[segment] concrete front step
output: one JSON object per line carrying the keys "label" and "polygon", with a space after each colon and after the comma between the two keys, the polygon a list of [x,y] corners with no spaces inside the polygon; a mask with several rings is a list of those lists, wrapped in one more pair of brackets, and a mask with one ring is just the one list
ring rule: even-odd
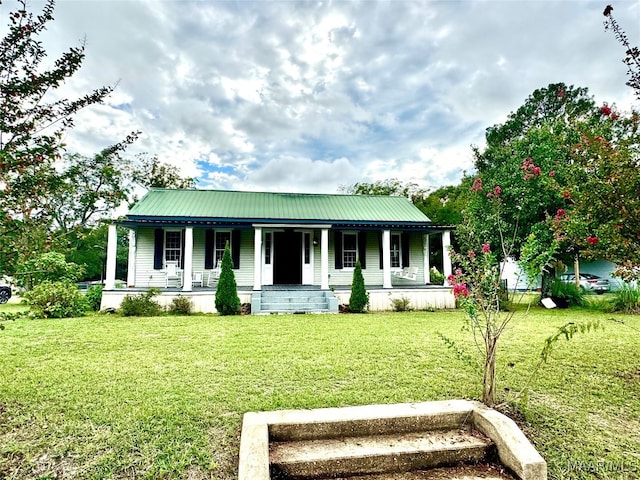
{"label": "concrete front step", "polygon": [[[331,292],[321,291],[297,290],[286,290],[282,291],[261,291],[259,298],[259,309],[255,312],[266,313],[283,313],[306,312],[330,312],[337,311],[337,301]],[[335,305],[330,304],[333,298]]]}
{"label": "concrete front step", "polygon": [[272,303],[268,303],[262,305],[261,311],[265,313],[276,312],[284,312],[288,313],[303,312],[325,312],[329,311],[326,304],[316,303],[310,304],[306,303],[302,304],[292,304]]}
{"label": "concrete front step", "polygon": [[270,299],[262,301],[262,306],[267,307],[271,306],[276,307],[286,308],[288,307],[292,308],[302,306],[322,306],[326,309],[327,301],[323,298],[315,298],[312,300],[305,300],[307,301],[297,299],[293,300],[280,299],[276,299],[270,298]]}
{"label": "concrete front step", "polygon": [[284,474],[291,478],[316,478],[329,475],[350,475],[412,471],[462,463],[474,463],[488,460],[495,456],[495,450],[492,442],[481,434],[467,430],[453,429],[453,430],[418,432],[358,437],[346,437],[334,439],[308,440],[271,443],[269,456],[272,469],[277,474]]}
{"label": "concrete front step", "polygon": [[399,473],[391,473],[362,475],[343,477],[320,477],[314,480],[516,480],[516,478],[505,470],[503,466],[492,464],[477,464],[475,465],[465,465],[435,468],[433,469]]}

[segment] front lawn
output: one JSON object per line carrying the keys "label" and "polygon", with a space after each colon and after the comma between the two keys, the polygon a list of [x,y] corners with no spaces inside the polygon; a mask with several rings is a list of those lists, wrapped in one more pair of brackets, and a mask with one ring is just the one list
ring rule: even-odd
{"label": "front lawn", "polygon": [[[462,312],[346,315],[307,315],[223,317],[213,316],[138,318],[99,316],[61,320],[21,320],[6,323],[0,337],[0,478],[174,478],[231,480],[235,477],[242,415],[245,411],[320,407],[478,397],[481,390],[473,369],[442,343],[438,331],[471,349],[469,332],[462,331]],[[551,363],[542,371],[518,419],[548,462],[551,479],[638,478],[640,469],[640,316],[604,315],[581,310],[551,311],[533,309],[525,319],[518,319],[503,337],[499,360],[500,387],[517,389],[534,364],[544,341],[562,323],[600,318],[606,330],[577,336],[570,342],[560,342]]]}

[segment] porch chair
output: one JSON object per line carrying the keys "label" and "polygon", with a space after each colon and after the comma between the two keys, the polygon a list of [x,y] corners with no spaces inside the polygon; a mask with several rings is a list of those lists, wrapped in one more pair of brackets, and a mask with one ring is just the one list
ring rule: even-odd
{"label": "porch chair", "polygon": [[221,262],[219,259],[214,269],[208,272],[207,286],[212,287],[216,285],[219,277],[220,276]]}
{"label": "porch chair", "polygon": [[173,286],[177,287],[181,287],[181,273],[178,269],[178,265],[177,262],[167,262],[165,268],[165,283],[167,288],[173,285]]}
{"label": "porch chair", "polygon": [[194,286],[198,286],[203,287],[204,285],[204,272],[200,271],[194,271],[192,277],[192,285]]}
{"label": "porch chair", "polygon": [[401,270],[396,271],[395,270],[394,275],[403,279],[415,281],[417,280],[418,268],[419,267],[406,267]]}

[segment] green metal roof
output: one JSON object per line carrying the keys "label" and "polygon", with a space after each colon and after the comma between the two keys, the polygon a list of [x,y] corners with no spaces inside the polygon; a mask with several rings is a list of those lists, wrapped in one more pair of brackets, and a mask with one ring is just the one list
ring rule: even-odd
{"label": "green metal roof", "polygon": [[272,223],[280,221],[289,223],[293,221],[327,223],[409,223],[430,224],[429,218],[416,207],[406,197],[317,194],[305,194],[204,190],[152,189],[130,210],[126,217],[127,221],[180,220],[230,222],[258,222]]}

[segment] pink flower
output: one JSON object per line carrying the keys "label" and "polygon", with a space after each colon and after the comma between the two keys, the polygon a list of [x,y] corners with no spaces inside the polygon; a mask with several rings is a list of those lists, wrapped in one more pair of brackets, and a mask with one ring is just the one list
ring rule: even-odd
{"label": "pink flower", "polygon": [[472,185],[471,190],[473,192],[478,192],[482,190],[483,189],[482,180],[480,177],[477,177],[474,181]]}
{"label": "pink flower", "polygon": [[586,240],[590,245],[594,245],[598,244],[599,240],[599,238],[595,236],[590,236],[586,238]]}
{"label": "pink flower", "polygon": [[549,176],[552,177],[554,177],[556,173],[553,169],[552,171],[549,172]]}
{"label": "pink flower", "polygon": [[463,297],[467,297],[469,296],[469,292],[467,286],[464,284],[455,284],[453,287],[453,291],[454,295],[456,298]]}
{"label": "pink flower", "polygon": [[613,120],[617,120],[619,117],[620,116],[616,113],[614,112],[612,113],[610,118]]}
{"label": "pink flower", "polygon": [[486,243],[482,245],[482,252],[486,254],[486,253],[490,253],[490,244],[488,243]]}
{"label": "pink flower", "polygon": [[459,269],[456,269],[454,273],[455,273],[456,276],[461,276],[462,274],[462,270],[458,268]]}
{"label": "pink flower", "polygon": [[495,186],[493,192],[495,196],[499,196],[502,192],[502,190],[500,186]]}
{"label": "pink flower", "polygon": [[532,158],[529,157],[522,161],[521,170],[527,172],[524,176],[524,180],[528,180],[536,176],[541,174],[541,168],[535,165]]}
{"label": "pink flower", "polygon": [[533,160],[530,156],[522,161],[521,169],[524,171],[526,171],[530,169],[533,165]]}
{"label": "pink flower", "polygon": [[558,209],[557,212],[557,216],[560,217],[564,217],[566,215],[566,211],[563,209]]}
{"label": "pink flower", "polygon": [[606,104],[604,104],[600,109],[601,114],[604,116],[609,116],[612,112],[611,108]]}
{"label": "pink flower", "polygon": [[562,98],[563,98],[565,94],[565,90],[562,88],[560,88],[557,93],[557,98],[561,99]]}
{"label": "pink flower", "polygon": [[493,193],[491,192],[489,192],[486,194],[487,198],[491,198],[493,197]]}
{"label": "pink flower", "polygon": [[475,259],[476,255],[474,251],[473,250],[469,250],[468,252],[468,256],[473,259],[474,257]]}
{"label": "pink flower", "polygon": [[450,282],[448,283],[453,283],[453,282],[455,279],[454,275],[449,275],[447,278],[447,280]]}

